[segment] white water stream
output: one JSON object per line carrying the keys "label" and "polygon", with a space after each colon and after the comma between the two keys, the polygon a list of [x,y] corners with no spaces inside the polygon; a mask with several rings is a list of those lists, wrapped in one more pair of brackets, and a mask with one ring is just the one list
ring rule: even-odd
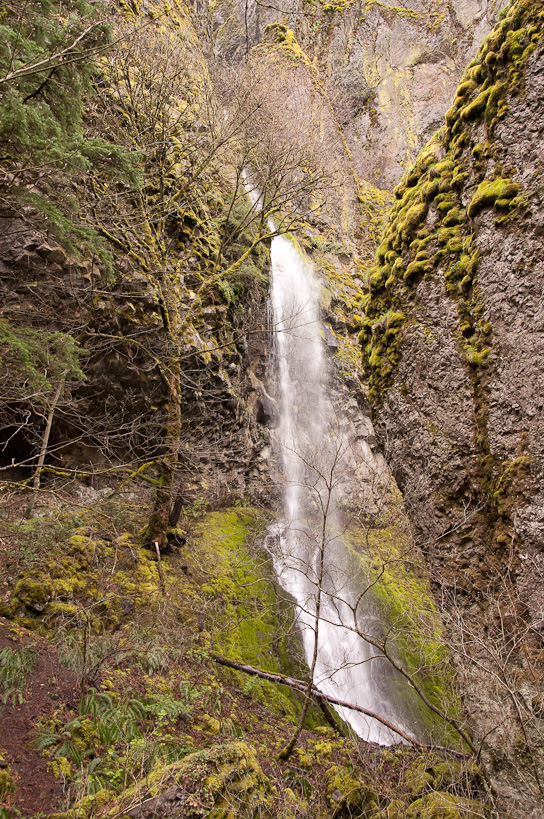
{"label": "white water stream", "polygon": [[[354,569],[342,537],[342,519],[338,502],[350,479],[348,442],[343,439],[330,397],[323,331],[319,316],[319,287],[309,261],[290,239],[279,235],[272,242],[271,310],[273,331],[274,389],[280,417],[275,432],[277,454],[283,485],[283,517],[270,530],[266,545],[272,555],[280,584],[298,603],[298,620],[307,661],[311,668],[317,633],[318,649],[313,682],[324,692],[376,712],[412,735],[417,732],[406,697],[399,696],[395,703],[390,693],[399,687],[394,668],[354,631],[354,608],[367,612],[359,626],[367,633],[376,633],[379,628],[370,602],[356,606],[365,585]],[[342,716],[362,738],[382,744],[399,743],[399,737],[377,721],[353,710],[338,709]],[[320,617],[316,624],[316,606],[320,604]]]}

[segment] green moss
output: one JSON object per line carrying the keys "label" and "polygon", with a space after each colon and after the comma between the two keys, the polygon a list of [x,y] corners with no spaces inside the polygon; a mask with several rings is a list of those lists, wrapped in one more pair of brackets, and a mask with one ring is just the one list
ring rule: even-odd
{"label": "green moss", "polygon": [[[390,355],[381,330],[381,320],[389,311],[411,313],[416,299],[415,288],[422,275],[428,277],[445,264],[445,292],[457,301],[460,327],[473,328],[468,349],[463,347],[465,358],[470,367],[475,390],[479,389],[475,370],[485,364],[490,350],[484,343],[485,333],[478,312],[483,306],[476,275],[478,262],[471,220],[485,208],[494,207],[500,214],[495,220],[500,226],[508,219],[520,220],[525,202],[518,183],[506,178],[490,178],[494,171],[489,165],[494,155],[493,130],[497,121],[506,113],[508,97],[519,90],[527,60],[544,34],[544,3],[519,0],[509,10],[504,20],[491,34],[466,72],[452,106],[446,114],[446,123],[423,150],[403,181],[395,189],[396,200],[380,248],[383,253],[394,250],[398,257],[393,263],[393,253],[387,259],[389,267],[385,270],[385,259],[378,254],[373,272],[376,287],[365,301],[365,309],[369,322],[361,336],[364,366],[369,377],[371,402],[380,402],[391,383],[395,367],[400,359],[401,347],[397,345]],[[418,242],[424,235],[431,242],[423,248]],[[482,125],[486,131],[486,140],[481,137]],[[425,248],[428,258],[420,253]]]}
{"label": "green moss", "polygon": [[461,240],[461,229],[456,225],[452,227],[441,228],[438,232],[436,237],[439,245],[443,246],[447,246],[450,241],[457,242]]}
{"label": "green moss", "polygon": [[331,808],[337,813],[341,811],[350,816],[355,812],[360,816],[366,816],[378,810],[378,794],[371,786],[360,781],[354,777],[346,767],[338,765],[332,765],[326,772],[327,797]]}
{"label": "green moss", "polygon": [[30,576],[26,576],[17,582],[14,588],[13,596],[30,607],[43,606],[50,600],[53,592],[53,588],[51,582],[46,578],[37,580]]}
{"label": "green moss", "polygon": [[235,816],[245,819],[266,815],[273,803],[270,782],[261,769],[254,750],[243,742],[221,744],[190,754],[182,760],[166,766],[160,761],[147,777],[124,791],[121,797],[117,797],[110,791],[102,791],[79,802],[76,808],[78,815],[88,817],[96,814],[99,809],[105,819],[123,816],[135,804],[159,796],[169,789],[174,792],[169,804],[169,810],[178,808],[184,813],[191,804],[191,815],[205,815],[211,819],[231,819]]}
{"label": "green moss", "polygon": [[459,85],[456,93],[457,97],[462,98],[469,95],[473,91],[478,87],[478,82],[473,79],[467,79]]}
{"label": "green moss", "polygon": [[489,347],[482,350],[477,350],[474,346],[470,345],[466,348],[465,353],[466,360],[472,367],[480,367],[486,364],[490,351]]}
{"label": "green moss", "polygon": [[490,89],[485,89],[470,103],[461,109],[460,116],[465,120],[471,120],[475,119],[485,111],[488,101]]}
{"label": "green moss", "polygon": [[497,206],[499,199],[506,203],[517,195],[520,189],[519,183],[513,182],[507,178],[500,178],[492,180],[485,180],[480,184],[475,192],[467,209],[467,213],[470,218],[473,218],[486,207]]}
{"label": "green moss", "polygon": [[15,792],[16,788],[15,782],[13,777],[8,769],[0,769],[0,798],[3,799],[7,798],[11,793]]}
{"label": "green moss", "polygon": [[404,778],[404,783],[409,789],[413,800],[431,791],[441,791],[447,789],[461,789],[464,784],[469,784],[477,787],[479,780],[478,771],[474,763],[470,761],[466,762],[453,758],[447,760],[433,753],[427,753],[420,756],[407,768]]}
{"label": "green moss", "polygon": [[[400,517],[385,521],[383,527],[364,530],[348,529],[346,541],[354,557],[354,573],[361,573],[361,582],[370,587],[366,599],[366,607],[377,606],[382,620],[389,626],[389,645],[404,668],[414,675],[432,703],[455,717],[459,710],[458,699],[454,692],[453,678],[440,620],[424,570],[418,571],[417,556],[411,554],[410,563],[405,563],[409,537]],[[399,679],[394,695],[406,703],[413,716],[419,715],[430,735],[438,735],[457,746],[458,737],[445,726],[442,720],[438,720],[406,686],[404,679]],[[396,500],[391,497],[391,510],[395,509]]]}
{"label": "green moss", "polygon": [[408,280],[419,277],[432,270],[432,265],[427,258],[427,260],[415,260],[408,265],[404,273],[403,279]]}
{"label": "green moss", "polygon": [[408,240],[414,233],[416,228],[422,221],[426,217],[428,209],[428,202],[421,202],[415,204],[409,208],[400,226],[400,235],[403,242],[407,242]]}
{"label": "green moss", "polygon": [[490,816],[489,812],[480,802],[445,792],[437,791],[426,795],[412,803],[407,810],[405,815],[406,819],[470,819],[475,816],[480,817]]}
{"label": "green moss", "polygon": [[454,198],[450,196],[442,194],[441,196],[437,197],[436,202],[436,206],[439,213],[442,214],[446,213],[451,210],[451,208],[455,206],[456,202]]}
{"label": "green moss", "polygon": [[465,214],[461,208],[456,206],[452,206],[448,211],[442,221],[443,227],[454,227],[463,223]]}
{"label": "green moss", "polygon": [[[120,536],[115,545],[89,537],[85,534],[75,534],[52,549],[48,560],[32,573],[25,573],[14,588],[8,615],[18,619],[24,615],[26,624],[45,633],[58,625],[59,620],[70,621],[75,627],[82,617],[86,623],[89,616],[83,612],[88,608],[92,613],[91,618],[95,631],[101,631],[103,626],[119,625],[134,608],[148,607],[162,596],[157,567],[152,554],[137,544],[132,536],[127,534]],[[21,602],[27,608],[21,611]]]}
{"label": "green moss", "polygon": [[429,202],[438,194],[439,190],[439,182],[437,178],[430,180],[423,184],[420,189],[421,193],[421,196],[424,201]]}
{"label": "green moss", "polygon": [[[297,660],[300,650],[292,631],[293,610],[289,601],[277,588],[271,563],[265,554],[252,548],[257,533],[262,533],[268,520],[261,510],[241,507],[209,513],[198,525],[192,535],[195,576],[202,574],[202,590],[209,598],[210,629],[214,634],[214,643],[218,652],[230,658],[255,665],[267,671],[287,673],[295,676],[303,673]],[[252,696],[285,714],[295,715],[296,695],[264,681],[243,678],[243,685],[249,685]],[[210,567],[203,574],[201,567]]]}
{"label": "green moss", "polygon": [[308,66],[311,65],[310,60],[300,46],[293,31],[287,27],[284,23],[277,22],[266,25],[263,35],[263,44],[273,44],[277,51],[286,55],[290,58],[303,63]]}
{"label": "green moss", "polygon": [[484,144],[480,142],[473,146],[472,153],[474,158],[478,160],[483,158],[486,154],[489,147],[489,143]]}

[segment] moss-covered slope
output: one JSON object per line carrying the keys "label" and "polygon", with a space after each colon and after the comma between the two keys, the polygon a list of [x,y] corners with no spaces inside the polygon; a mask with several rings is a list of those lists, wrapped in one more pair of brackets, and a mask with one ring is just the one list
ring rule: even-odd
{"label": "moss-covered slope", "polygon": [[[402,747],[384,750],[334,732],[316,709],[310,714],[294,755],[286,762],[276,758],[297,722],[302,696],[282,687],[225,668],[213,661],[217,653],[297,677],[304,677],[291,608],[274,583],[268,558],[259,545],[269,513],[239,505],[208,513],[196,510],[184,520],[186,544],[158,562],[153,554],[138,547],[137,527],[146,519],[142,509],[152,499],[131,485],[119,494],[77,505],[65,494],[62,507],[51,499],[50,512],[25,524],[18,519],[14,500],[9,515],[3,514],[3,532],[10,542],[9,567],[23,569],[11,593],[4,587],[0,635],[0,693],[5,700],[2,715],[0,805],[8,818],[35,813],[68,817],[150,816],[227,817],[357,816],[376,819],[386,811],[390,819],[426,816],[430,806],[446,805],[451,816],[488,815],[480,774],[471,761]],[[27,747],[24,759],[17,751],[23,741]]]}

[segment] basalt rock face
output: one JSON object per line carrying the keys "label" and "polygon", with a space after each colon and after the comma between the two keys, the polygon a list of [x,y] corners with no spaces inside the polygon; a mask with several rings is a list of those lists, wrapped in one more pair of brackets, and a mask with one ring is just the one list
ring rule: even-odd
{"label": "basalt rock face", "polygon": [[355,168],[362,177],[382,188],[392,187],[440,123],[466,65],[506,4],[503,0],[456,0],[446,3],[427,0],[409,0],[403,4],[368,2],[329,2],[307,3],[286,0],[272,5],[220,3],[214,10],[217,49],[232,58],[247,54],[263,37],[267,25],[280,22],[287,24],[311,62],[331,103],[337,123],[349,147]]}
{"label": "basalt rock face", "polygon": [[[133,458],[160,459],[168,393],[159,362],[168,346],[157,292],[126,255],[116,255],[117,281],[108,280],[93,261],[74,257],[52,237],[15,216],[2,220],[0,235],[0,263],[2,272],[0,320],[49,332],[69,333],[80,339],[86,353],[81,361],[84,379],[66,385],[65,395],[53,422],[49,462],[53,468],[92,474],[94,484],[100,481],[100,472]],[[229,305],[218,295],[207,300],[181,345],[183,372],[181,383],[185,483],[200,492],[204,480],[217,498],[230,487],[243,492],[255,466],[254,459],[265,443],[264,419],[259,416],[264,370],[263,332],[251,333],[266,326],[265,292],[259,285],[249,288],[241,300]],[[44,431],[39,417],[43,409],[26,401],[24,390],[4,391],[1,419],[6,440],[1,459],[5,477],[24,477]],[[12,459],[23,465],[5,473]],[[206,352],[218,347],[222,354]]]}
{"label": "basalt rock face", "polygon": [[[543,671],[542,618],[543,614],[544,522],[542,415],[544,401],[542,293],[544,274],[542,259],[542,183],[544,167],[540,147],[544,130],[543,3],[517,2],[487,38],[460,85],[446,121],[397,188],[393,212],[370,277],[370,291],[365,298],[366,316],[361,334],[380,439],[410,511],[417,537],[433,567],[436,589],[452,629],[454,656],[462,652],[465,704],[483,744],[500,792],[513,815],[542,815],[536,770],[541,766],[540,688]],[[521,768],[531,773],[521,778]]]}
{"label": "basalt rock face", "polygon": [[[28,478],[35,463],[57,387],[47,466],[68,475],[85,474],[96,483],[125,463],[149,462],[152,472],[165,456],[165,436],[174,396],[180,408],[177,453],[190,496],[208,486],[216,500],[230,490],[244,492],[253,471],[265,468],[255,458],[267,439],[259,414],[260,380],[264,374],[268,250],[257,245],[233,271],[232,264],[251,244],[251,235],[244,233],[243,208],[232,188],[232,178],[214,154],[213,137],[204,130],[202,113],[213,98],[206,64],[189,9],[181,2],[170,4],[124,4],[114,20],[117,32],[145,29],[145,38],[116,53],[111,48],[102,62],[101,91],[88,99],[85,128],[125,147],[137,165],[139,182],[122,182],[114,169],[94,168],[86,175],[57,168],[22,169],[15,160],[7,161],[0,182],[0,346],[1,374],[0,429],[3,444],[0,459],[1,478]],[[66,237],[30,200],[33,194],[47,200],[49,211],[64,207],[76,229]],[[65,346],[77,349],[79,367],[64,368]],[[73,239],[85,232],[92,235],[96,254]],[[123,71],[134,72],[133,97],[128,99]],[[183,96],[192,82],[199,90],[192,91],[190,116]],[[224,280],[216,272],[218,256],[230,273]],[[170,85],[164,98],[157,92],[167,75]],[[151,137],[161,122],[163,133],[160,145]],[[156,93],[151,104],[149,86]]]}
{"label": "basalt rock face", "polygon": [[463,0],[446,4],[416,0],[405,3],[325,4],[320,38],[312,51],[312,27],[310,23],[301,41],[308,44],[310,56],[315,54],[325,76],[328,91],[360,175],[381,187],[392,187],[423,145],[439,125],[464,68],[493,23],[500,9],[500,4],[479,0]]}

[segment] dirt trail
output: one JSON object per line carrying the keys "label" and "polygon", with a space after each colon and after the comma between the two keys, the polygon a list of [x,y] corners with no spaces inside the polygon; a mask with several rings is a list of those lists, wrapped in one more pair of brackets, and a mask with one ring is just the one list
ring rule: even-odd
{"label": "dirt trail", "polygon": [[0,721],[0,750],[16,779],[17,791],[8,797],[8,802],[0,803],[19,810],[26,818],[38,813],[52,813],[61,809],[63,800],[62,785],[55,780],[48,768],[47,762],[33,746],[32,742],[36,735],[36,726],[40,719],[50,716],[62,704],[75,705],[79,693],[77,675],[65,669],[59,664],[56,652],[47,642],[13,626],[10,622],[0,617],[0,649],[7,647],[14,649],[32,644],[38,653],[34,671],[27,675],[28,684],[22,704],[1,706]]}

